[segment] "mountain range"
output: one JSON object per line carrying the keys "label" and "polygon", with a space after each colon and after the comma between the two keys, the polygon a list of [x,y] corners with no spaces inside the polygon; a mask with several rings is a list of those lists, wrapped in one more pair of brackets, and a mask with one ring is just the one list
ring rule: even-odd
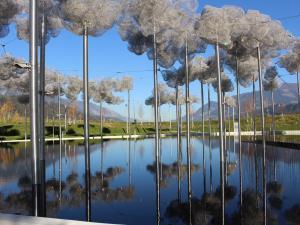
{"label": "mountain range", "polygon": [[[298,97],[297,84],[293,83],[284,83],[281,87],[274,91],[275,112],[276,114],[287,113],[295,113],[299,111],[298,102]],[[247,112],[250,113],[252,112],[252,92],[247,92],[249,93],[244,93],[240,95],[241,107],[241,115],[246,117]],[[264,97],[265,109],[266,113],[271,113],[272,109],[271,92],[264,92]],[[215,120],[218,116],[217,102],[213,101],[211,103],[211,117]],[[201,107],[194,112],[192,116],[195,121],[201,120],[201,113],[202,109]],[[256,108],[257,116],[260,111],[260,102],[259,91],[256,91]],[[204,107],[205,115],[204,113],[206,119],[208,116],[208,104],[205,104]],[[232,96],[236,99],[236,95]],[[186,118],[183,116],[183,120]]]}

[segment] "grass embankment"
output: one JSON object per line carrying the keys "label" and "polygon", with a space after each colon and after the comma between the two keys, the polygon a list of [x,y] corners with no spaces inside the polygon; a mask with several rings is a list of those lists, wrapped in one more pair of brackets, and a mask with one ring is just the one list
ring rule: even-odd
{"label": "grass embankment", "polygon": [[[25,138],[25,122],[7,122],[5,123],[0,121],[0,139],[4,140],[23,139]],[[283,116],[276,116],[276,130],[280,131],[287,130],[300,130],[300,115],[285,115]],[[126,122],[104,122],[103,133],[104,136],[113,135],[126,135]],[[81,121],[76,124],[68,124],[66,130],[64,127],[64,123],[62,120],[62,130],[64,134],[64,137],[78,137],[83,136],[83,125]],[[131,123],[131,134],[145,135],[145,134],[154,134],[154,123],[148,123],[138,124]],[[99,121],[91,121],[90,126],[90,136],[100,136],[100,128]],[[169,122],[162,122],[161,127],[162,133],[176,133],[176,123],[172,121],[172,130],[169,129]],[[241,120],[241,127],[243,131],[251,131],[252,129],[253,123],[251,118]],[[45,132],[46,137],[49,138],[53,137],[53,125],[51,121],[46,123]],[[191,124],[191,132],[197,132],[202,131],[202,122],[195,122]],[[270,116],[266,116],[266,130],[270,130],[272,125],[272,120]],[[59,130],[59,121],[55,121],[54,126],[54,136],[58,138]],[[214,120],[211,122],[212,128],[212,132],[218,131],[218,121]],[[233,131],[233,122],[226,121],[226,129],[229,130],[229,122],[230,124],[230,131]],[[257,130],[260,130],[260,118],[256,117]],[[209,123],[205,121],[204,129],[207,133],[209,129]],[[27,127],[27,137],[30,138],[30,125],[28,122]],[[183,122],[183,131],[185,130],[186,124]]]}

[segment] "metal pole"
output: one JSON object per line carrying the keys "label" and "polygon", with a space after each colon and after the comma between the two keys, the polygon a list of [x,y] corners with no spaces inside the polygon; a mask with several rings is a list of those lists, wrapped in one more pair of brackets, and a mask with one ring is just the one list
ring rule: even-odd
{"label": "metal pole", "polygon": [[180,131],[180,111],[179,94],[179,88],[177,84],[176,86],[176,112],[177,130],[177,160],[178,178],[178,200],[180,203],[181,199],[181,168],[180,157],[181,149],[180,138],[181,140]]}
{"label": "metal pole", "polygon": [[218,85],[218,109],[219,127],[219,131],[220,159],[220,174],[221,198],[221,202],[222,208],[221,206],[222,214],[222,225],[226,224],[225,223],[225,198],[224,193],[225,189],[224,184],[224,149],[223,130],[223,125],[222,106],[222,102],[221,83],[221,78],[220,61],[220,57],[219,44],[217,43],[215,47],[217,63],[217,67],[218,75],[217,79]]}
{"label": "metal pole", "polygon": [[299,75],[299,69],[297,69],[297,83],[298,97],[298,106],[300,109],[300,90]]}
{"label": "metal pole", "polygon": [[102,106],[102,102],[100,102],[100,131],[101,141],[103,138],[103,117]]}
{"label": "metal pole", "polygon": [[177,129],[177,150],[179,150],[180,140],[180,110],[179,106],[180,108],[179,99],[179,88],[177,84],[176,86],[176,113]]}
{"label": "metal pole", "polygon": [[84,110],[84,134],[85,156],[85,174],[86,196],[86,219],[87,221],[91,221],[91,208],[90,177],[90,159],[89,138],[89,98],[88,89],[89,85],[88,74],[88,30],[86,22],[84,26],[83,45],[83,78]]}
{"label": "metal pole", "polygon": [[128,122],[127,126],[127,130],[128,128],[127,133],[129,136],[129,138],[131,134],[130,127],[130,91],[128,88],[128,117],[127,124]]}
{"label": "metal pole", "polygon": [[275,112],[274,97],[274,92],[275,91],[271,90],[272,106],[272,127],[273,139],[274,143],[276,138],[275,137]]}
{"label": "metal pole", "polygon": [[30,17],[30,63],[31,67],[30,94],[30,105],[31,113],[30,117],[31,121],[31,134],[32,156],[32,188],[33,212],[33,216],[39,216],[40,207],[39,202],[40,204],[40,195],[39,191],[40,187],[39,172],[39,140],[38,127],[39,129],[38,119],[39,115],[38,114],[38,59],[37,28],[37,24],[38,4],[37,0],[30,0],[30,12],[29,10]]}
{"label": "metal pole", "polygon": [[240,203],[241,215],[242,217],[242,212],[243,200],[242,196],[243,192],[243,183],[242,164],[242,156],[241,137],[241,116],[240,97],[240,93],[239,74],[239,66],[238,57],[236,57],[236,76],[237,94],[238,113],[238,131],[239,149],[239,176],[240,194]]}
{"label": "metal pole", "polygon": [[253,74],[253,123],[254,139],[253,137],[254,141],[256,141],[256,97],[255,82],[255,78]]}
{"label": "metal pole", "polygon": [[210,105],[211,105],[210,100],[210,83],[208,83],[208,114],[209,130],[209,150],[210,166],[210,191],[211,193],[213,188],[212,181],[212,159],[211,138],[211,120]]}
{"label": "metal pole", "polygon": [[205,156],[205,145],[204,143],[205,135],[204,131],[205,133],[204,125],[205,127],[204,114],[204,88],[203,81],[200,81],[201,85],[201,107],[202,125],[202,144],[203,166],[203,178],[204,180],[203,185],[204,189],[204,193],[206,193],[206,173]]}
{"label": "metal pole", "polygon": [[39,106],[38,111],[39,109],[39,133],[40,141],[39,139],[40,155],[40,160],[41,182],[41,209],[42,215],[40,216],[46,216],[46,202],[45,177],[46,179],[45,170],[45,136],[44,132],[45,122],[45,110],[44,112],[45,106],[45,66],[46,62],[45,62],[46,40],[46,34],[47,30],[46,25],[46,16],[44,11],[44,7],[43,5],[43,9],[41,25],[41,36],[40,41],[41,39],[40,50],[40,60],[39,93]]}
{"label": "metal pole", "polygon": [[27,141],[27,106],[25,103],[24,107],[25,105],[24,110],[25,124],[25,144]]}
{"label": "metal pole", "polygon": [[185,48],[185,70],[186,84],[185,89],[186,99],[186,136],[187,148],[187,152],[188,176],[188,196],[190,199],[192,194],[191,191],[191,162],[190,143],[190,96],[189,83],[189,79],[188,52],[188,46],[187,41],[186,39]]}
{"label": "metal pole", "polygon": [[132,180],[131,167],[131,142],[129,138],[128,140],[128,174],[129,178],[128,176],[129,187],[131,187]]}
{"label": "metal pole", "polygon": [[39,204],[40,194],[39,192],[40,188],[39,165],[39,152],[38,117],[38,82],[37,84],[38,78],[38,55],[37,32],[37,22],[38,8],[36,0],[31,0],[30,3],[30,37],[30,53],[29,51],[30,57],[31,72],[30,87],[30,108],[31,112],[30,117],[31,122],[30,125],[31,132],[32,158],[32,188],[33,212],[33,216],[39,216],[39,211],[40,207]]}
{"label": "metal pole", "polygon": [[208,115],[209,129],[209,137],[211,137],[211,130],[212,132],[211,127],[211,105],[210,90],[210,83],[208,83]]}
{"label": "metal pole", "polygon": [[153,58],[154,86],[154,113],[155,133],[155,149],[156,169],[156,196],[157,216],[157,224],[160,224],[160,174],[159,170],[160,170],[159,160],[160,156],[159,155],[159,134],[158,113],[158,85],[157,64],[157,51],[156,34],[156,30],[155,19],[153,19]]}
{"label": "metal pole", "polygon": [[66,136],[67,128],[67,105],[64,105],[64,133]]}
{"label": "metal pole", "polygon": [[266,217],[267,211],[267,199],[266,194],[267,196],[266,189],[266,152],[265,133],[265,125],[264,106],[263,89],[262,76],[261,57],[260,45],[259,47],[258,45],[257,50],[258,65],[259,79],[260,98],[261,108],[261,118],[262,134],[263,154],[263,199],[264,219],[264,225],[268,224],[267,223],[267,219]]}

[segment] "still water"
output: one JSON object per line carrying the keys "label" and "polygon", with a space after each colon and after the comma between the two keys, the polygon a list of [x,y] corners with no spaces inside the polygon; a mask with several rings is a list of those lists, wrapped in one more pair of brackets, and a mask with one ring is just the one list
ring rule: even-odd
{"label": "still water", "polygon": [[[91,214],[92,221],[108,223],[140,225],[145,224],[218,224],[220,220],[221,207],[219,185],[220,187],[220,175],[219,148],[217,139],[205,139],[204,144],[200,138],[192,138],[192,161],[191,172],[192,200],[188,198],[186,147],[183,138],[181,151],[177,152],[177,141],[173,138],[161,139],[161,152],[159,166],[159,189],[156,188],[156,166],[154,144],[154,139],[134,140],[115,140],[91,145],[91,195],[92,203]],[[242,143],[242,166],[240,171],[238,143],[231,139],[227,141],[225,204],[226,224],[262,224],[263,219],[262,150],[260,145],[255,146],[247,143]],[[85,220],[85,208],[84,146],[74,142],[66,142],[62,144],[60,161],[60,149],[57,143],[46,145],[46,166],[47,216],[66,219]],[[300,165],[300,151],[290,149],[267,146],[266,158],[267,162],[267,218],[268,224],[300,224],[300,181],[299,177]],[[0,147],[0,212],[29,215],[31,211],[31,161],[30,149],[23,145]],[[240,198],[240,187],[242,187],[242,198]],[[242,199],[242,207],[239,206]]]}

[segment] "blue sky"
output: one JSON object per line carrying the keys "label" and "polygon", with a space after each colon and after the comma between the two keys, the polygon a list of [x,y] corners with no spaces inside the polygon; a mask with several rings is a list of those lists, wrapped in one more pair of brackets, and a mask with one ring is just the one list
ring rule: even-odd
{"label": "blue sky", "polygon": [[[115,28],[113,28],[100,37],[94,38],[90,37],[89,48],[89,68],[90,80],[95,79],[100,79],[106,77],[120,77],[124,75],[132,75],[134,78],[134,90],[132,95],[135,109],[137,109],[139,104],[143,104],[146,97],[150,96],[153,85],[152,62],[145,55],[141,56],[137,56],[127,50],[127,43],[121,40]],[[46,61],[49,68],[58,70],[65,74],[82,76],[82,37],[73,34],[65,30],[56,38],[51,40],[47,46]],[[286,0],[284,1],[274,0],[199,0],[200,10],[206,5],[220,6],[229,5],[236,5],[242,7],[247,10],[250,9],[256,9],[266,14],[268,14],[273,18],[283,18],[300,14],[300,0]],[[0,44],[6,44],[6,51],[11,53],[12,55],[28,59],[28,45],[26,42],[17,40],[14,26],[12,24],[10,34],[6,37],[0,40]],[[295,18],[283,20],[282,22],[286,29],[296,36],[300,36],[300,16]],[[283,79],[287,82],[296,82],[295,76],[289,76],[286,71],[280,70]],[[191,83],[191,94],[199,97],[199,82]],[[119,106],[108,106],[112,109],[126,116],[125,103]],[[144,118],[148,119],[152,118],[150,107],[144,106],[145,113]],[[164,120],[168,119],[169,111],[166,105],[162,110]],[[213,54],[212,50],[210,47],[207,51],[207,55]],[[197,109],[200,105],[194,105],[193,108]],[[242,89],[242,93],[250,90]],[[172,118],[176,114],[172,111]],[[214,93],[213,99],[217,98]]]}

